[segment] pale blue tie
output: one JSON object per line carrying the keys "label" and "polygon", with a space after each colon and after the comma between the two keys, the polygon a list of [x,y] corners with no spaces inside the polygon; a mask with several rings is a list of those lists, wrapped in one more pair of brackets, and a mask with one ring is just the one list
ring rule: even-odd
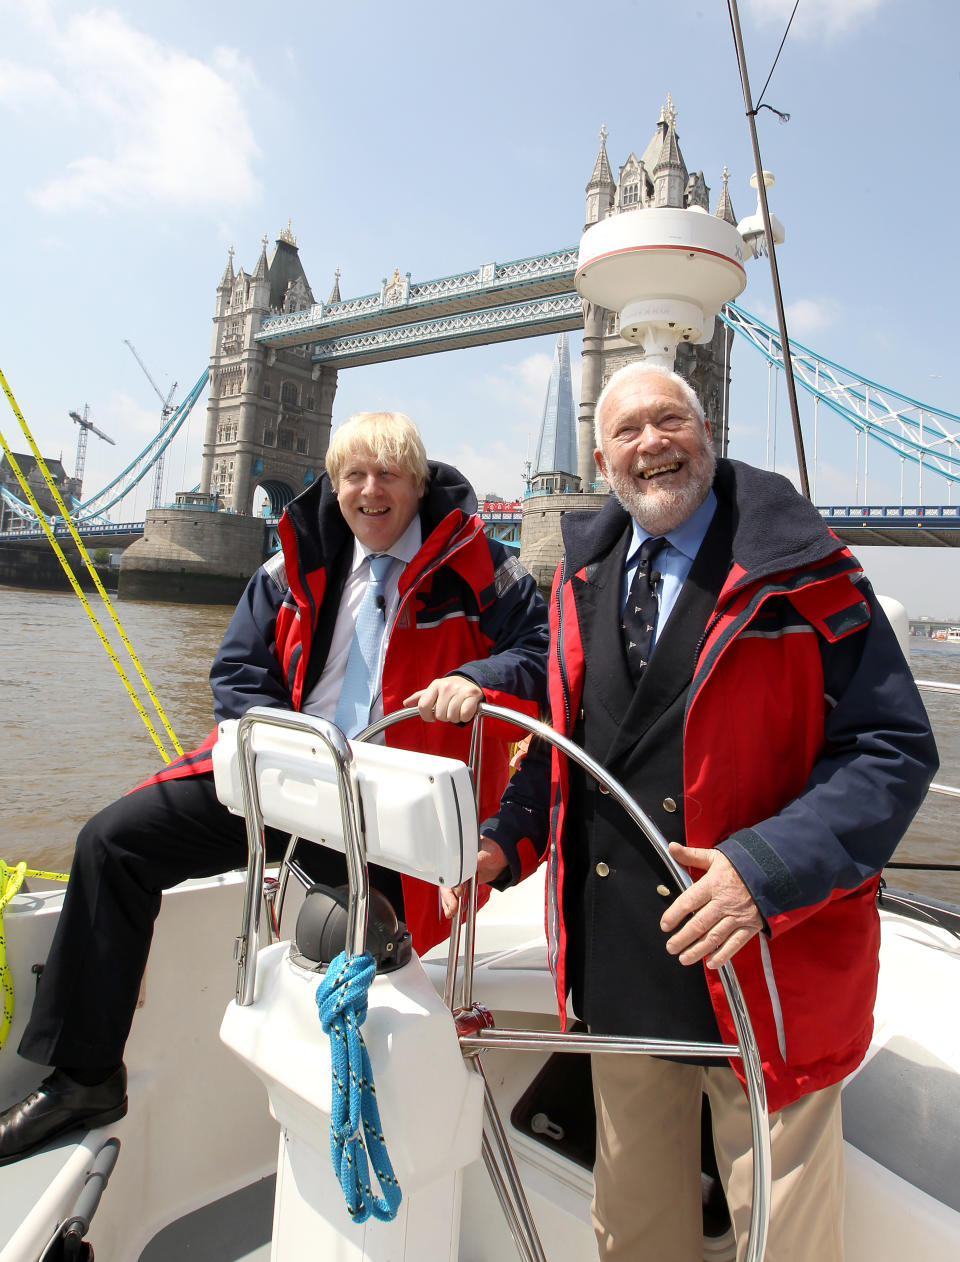
{"label": "pale blue tie", "polygon": [[358,614],[334,722],[348,738],[368,727],[380,648],[386,624],[385,579],[394,558],[390,554],[374,555],[369,556],[370,576]]}

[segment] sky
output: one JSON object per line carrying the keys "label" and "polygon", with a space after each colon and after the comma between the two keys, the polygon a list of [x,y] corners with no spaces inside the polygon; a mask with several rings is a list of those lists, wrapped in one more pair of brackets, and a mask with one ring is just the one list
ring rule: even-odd
{"label": "sky", "polygon": [[[753,212],[752,155],[725,0],[607,0],[596,19],[570,0],[489,0],[484,6],[315,0],[90,4],[68,0],[0,0],[0,155],[6,240],[0,365],[42,452],[74,470],[78,432],[68,412],[82,409],[116,444],[89,437],[83,489],[91,494],[128,463],[158,429],[161,400],[125,342],[131,341],[161,393],[185,394],[209,360],[215,291],[233,245],[236,265],[252,272],[265,234],[271,244],[289,222],[316,298],[326,299],[337,267],[344,299],[376,291],[395,268],[419,281],[576,244],[583,226],[584,196],[604,124],[612,167],[644,151],[670,92],[686,166],[703,171],[715,205],[725,165],[737,218]],[[791,118],[760,110],[758,124],[764,166],[776,175],[770,206],[787,230],[778,260],[791,337],[862,375],[930,404],[960,413],[957,358],[943,349],[954,330],[958,255],[950,221],[960,190],[949,137],[958,116],[960,9],[941,0],[803,0],[763,100]],[[520,495],[524,460],[535,448],[554,339],[538,338],[342,371],[333,424],[360,409],[404,410],[416,420],[431,455],[460,466],[481,494]],[[960,617],[960,549],[882,549],[859,552],[876,586],[905,602],[912,616]],[[776,443],[768,426],[767,372],[756,351],[734,348],[730,454],[796,476],[786,400],[778,393]],[[739,0],[753,99],[760,99],[794,0]],[[853,503],[857,494],[851,440],[836,422],[818,438],[817,500]],[[167,462],[166,498],[198,482],[204,401]],[[768,268],[754,261],[740,305],[775,323]],[[871,502],[898,502],[899,472],[871,456]],[[15,452],[27,446],[5,401],[0,430]],[[146,488],[122,516],[140,518],[150,499]],[[946,490],[927,481],[927,501],[947,502]],[[571,338],[576,387],[580,341]]]}

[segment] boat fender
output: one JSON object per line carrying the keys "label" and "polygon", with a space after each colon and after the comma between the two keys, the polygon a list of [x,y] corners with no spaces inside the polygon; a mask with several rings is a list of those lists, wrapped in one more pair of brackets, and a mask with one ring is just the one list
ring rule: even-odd
{"label": "boat fender", "polygon": [[[295,931],[295,945],[300,957],[296,962],[309,968],[311,964],[325,967],[346,948],[348,885],[333,887],[317,882],[308,890],[297,919]],[[378,973],[391,971],[409,962],[411,954],[411,936],[405,924],[399,921],[391,902],[379,891],[371,887],[368,902],[368,917],[365,947],[373,958]]]}
{"label": "boat fender", "polygon": [[909,621],[907,611],[902,603],[891,597],[878,594],[877,599],[895,633],[905,657],[909,660]]}

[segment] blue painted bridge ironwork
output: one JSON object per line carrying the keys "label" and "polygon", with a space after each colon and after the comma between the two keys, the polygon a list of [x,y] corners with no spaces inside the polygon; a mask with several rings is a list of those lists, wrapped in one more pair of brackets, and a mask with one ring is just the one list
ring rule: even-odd
{"label": "blue painted bridge ironwork", "polygon": [[486,263],[473,270],[420,283],[411,282],[409,274],[383,282],[380,292],[329,304],[317,303],[303,311],[264,318],[256,342],[281,347],[312,343],[312,359],[337,368],[582,328],[584,307],[572,284],[579,250],[573,246],[505,263]]}

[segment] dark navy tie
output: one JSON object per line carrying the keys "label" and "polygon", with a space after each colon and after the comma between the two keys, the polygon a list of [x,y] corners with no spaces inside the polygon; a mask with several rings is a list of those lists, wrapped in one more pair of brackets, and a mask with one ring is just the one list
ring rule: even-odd
{"label": "dark navy tie", "polygon": [[347,737],[352,737],[368,726],[371,705],[375,696],[375,683],[380,647],[386,625],[385,579],[394,557],[387,554],[369,556],[370,576],[358,614],[334,722]]}
{"label": "dark navy tie", "polygon": [[647,538],[640,547],[637,569],[623,610],[622,625],[623,640],[630,673],[634,681],[639,681],[651,656],[654,630],[658,613],[657,585],[661,577],[652,567],[654,558],[667,542],[663,536]]}

